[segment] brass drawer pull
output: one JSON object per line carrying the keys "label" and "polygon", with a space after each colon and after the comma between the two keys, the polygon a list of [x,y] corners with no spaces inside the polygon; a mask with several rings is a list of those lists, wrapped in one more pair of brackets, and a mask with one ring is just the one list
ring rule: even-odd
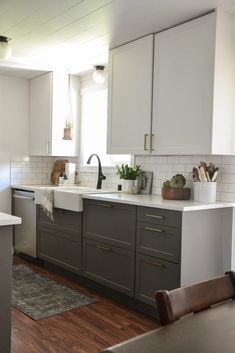
{"label": "brass drawer pull", "polygon": [[97,203],[96,206],[102,207],[111,208],[114,206],[110,204]]}
{"label": "brass drawer pull", "polygon": [[110,248],[99,245],[98,248],[102,250],[108,251],[112,251],[112,248]]}
{"label": "brass drawer pull", "polygon": [[163,219],[166,217],[164,216],[149,214],[145,214],[146,217],[150,217],[158,219]]}
{"label": "brass drawer pull", "polygon": [[160,263],[149,260],[144,260],[145,263],[159,267],[164,268],[165,268],[165,265]]}
{"label": "brass drawer pull", "polygon": [[164,231],[165,230],[155,228],[147,227],[145,227],[145,230],[147,230],[159,233],[163,233]]}

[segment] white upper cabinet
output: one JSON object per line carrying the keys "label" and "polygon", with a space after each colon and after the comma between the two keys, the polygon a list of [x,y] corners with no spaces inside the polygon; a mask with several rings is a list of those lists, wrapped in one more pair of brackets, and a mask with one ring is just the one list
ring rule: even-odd
{"label": "white upper cabinet", "polygon": [[178,26],[155,35],[154,80],[153,109],[152,131],[153,137],[152,145],[154,154],[234,154],[235,91],[235,17],[220,11],[218,11]]}
{"label": "white upper cabinet", "polygon": [[63,140],[65,123],[68,110],[68,75],[63,73],[50,72],[30,80],[30,112],[29,147],[30,155],[35,156],[74,156],[78,155],[78,126],[79,96],[79,81],[77,77],[71,75],[71,82],[70,86],[71,98],[72,119],[74,128],[73,129],[73,140]]}
{"label": "white upper cabinet", "polygon": [[108,153],[112,154],[149,154],[150,146],[151,121],[152,103],[152,85],[153,63],[153,35],[150,35],[121,46],[110,51],[109,62],[109,91],[108,114],[108,141],[107,145]]}
{"label": "white upper cabinet", "polygon": [[162,155],[177,154],[235,154],[235,17],[222,11],[217,11],[162,32],[155,35],[154,48],[154,64],[153,62],[153,50],[152,35],[121,46],[110,51],[108,146],[108,153],[121,153]]}
{"label": "white upper cabinet", "polygon": [[51,72],[30,80],[30,86],[29,93],[30,91],[29,108],[29,155],[40,156],[51,155],[51,143],[52,103],[52,83],[53,75]]}

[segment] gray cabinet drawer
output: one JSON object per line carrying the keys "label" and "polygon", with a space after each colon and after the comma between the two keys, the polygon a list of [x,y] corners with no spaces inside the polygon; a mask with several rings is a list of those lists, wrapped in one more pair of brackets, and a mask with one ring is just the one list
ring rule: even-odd
{"label": "gray cabinet drawer", "polygon": [[83,275],[93,280],[130,296],[134,296],[134,253],[125,249],[121,249],[106,243],[97,242],[89,239],[83,239]]}
{"label": "gray cabinet drawer", "polygon": [[136,273],[135,294],[135,298],[141,301],[151,305],[156,306],[154,295],[155,291],[159,289],[165,289],[169,290],[180,286],[180,265],[172,263],[156,258],[140,254],[136,254]]}
{"label": "gray cabinet drawer", "polygon": [[135,240],[136,218],[136,206],[130,205],[92,200],[84,200],[84,229],[83,233],[84,237],[92,239],[106,242],[113,245],[128,249],[135,250]]}
{"label": "gray cabinet drawer", "polygon": [[159,257],[159,258],[171,261],[176,263],[180,261],[181,247],[181,231],[179,228],[167,227],[163,225],[156,225],[151,223],[147,223],[137,222],[137,251],[143,254]]}
{"label": "gray cabinet drawer", "polygon": [[81,273],[81,237],[72,235],[67,233],[58,231],[47,227],[40,227],[38,234],[38,246],[39,258],[55,264],[76,273]]}
{"label": "gray cabinet drawer", "polygon": [[53,210],[53,215],[54,221],[51,221],[49,217],[47,217],[43,210],[38,205],[38,217],[39,223],[53,226],[53,228],[59,228],[57,229],[63,228],[71,232],[75,231],[77,233],[78,231],[81,236],[81,233],[82,213],[80,212],[75,212],[66,210],[58,209],[57,208]]}
{"label": "gray cabinet drawer", "polygon": [[137,220],[142,222],[151,223],[159,225],[163,225],[175,227],[181,227],[182,213],[183,212],[156,208],[148,207],[137,207]]}

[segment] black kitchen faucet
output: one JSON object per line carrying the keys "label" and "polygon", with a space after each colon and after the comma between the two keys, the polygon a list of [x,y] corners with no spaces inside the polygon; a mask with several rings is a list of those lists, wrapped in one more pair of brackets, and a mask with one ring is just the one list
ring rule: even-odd
{"label": "black kitchen faucet", "polygon": [[90,155],[90,156],[87,161],[87,164],[90,164],[91,160],[93,156],[96,156],[98,160],[98,174],[97,187],[95,188],[100,189],[101,189],[102,184],[102,180],[105,180],[106,178],[107,177],[103,175],[102,168],[99,156],[97,154],[94,154]]}

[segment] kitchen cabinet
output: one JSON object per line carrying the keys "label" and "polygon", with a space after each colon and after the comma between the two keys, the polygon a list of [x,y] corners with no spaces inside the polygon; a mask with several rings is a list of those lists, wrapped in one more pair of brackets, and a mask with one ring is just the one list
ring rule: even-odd
{"label": "kitchen cabinet", "polygon": [[54,209],[53,215],[54,221],[50,220],[39,206],[37,206],[37,219],[38,257],[43,260],[54,264],[75,273],[80,274],[81,272],[81,243],[82,221],[82,213],[58,209]]}
{"label": "kitchen cabinet", "polygon": [[108,153],[121,153],[162,155],[187,154],[235,154],[234,137],[235,105],[234,101],[235,91],[235,63],[234,59],[235,45],[234,39],[235,33],[235,17],[220,10],[156,34],[154,40],[154,70],[152,71],[152,59],[153,47],[151,43],[152,35],[124,45],[110,51],[110,62],[108,144]]}
{"label": "kitchen cabinet", "polygon": [[136,207],[131,205],[124,205],[116,203],[94,201],[92,200],[84,200],[83,245],[83,265],[82,272],[83,276],[105,285],[129,296],[134,296],[134,278],[135,256],[135,240],[136,218]]}
{"label": "kitchen cabinet", "polygon": [[108,244],[103,242],[91,240],[87,238],[84,238],[83,245],[83,276],[105,285],[129,296],[134,296],[134,252]]}
{"label": "kitchen cabinet", "polygon": [[68,106],[68,75],[63,73],[54,72],[50,72],[30,80],[30,113],[29,142],[29,151],[31,156],[76,156],[78,153],[78,125],[77,127],[79,104],[79,81],[77,77],[71,75],[71,83],[70,87],[71,91],[71,100],[74,129],[74,138],[71,140],[63,140],[63,134],[65,125]]}
{"label": "kitchen cabinet", "polygon": [[151,121],[152,101],[152,85],[153,63],[153,34],[142,38],[121,46],[110,51],[109,60],[109,88],[108,92],[109,96],[108,109],[108,132],[107,149],[109,154],[149,154],[150,144]]}
{"label": "kitchen cabinet", "polygon": [[235,92],[235,63],[234,59],[235,43],[233,39],[235,34],[235,17],[221,11],[217,11],[155,35],[154,83],[153,106],[153,150],[158,154],[234,154],[233,129],[235,110],[234,98]]}
{"label": "kitchen cabinet", "polygon": [[137,207],[137,220],[136,261],[135,284],[135,298],[146,303],[154,306],[156,305],[154,295],[156,290],[164,288],[169,290],[180,286],[180,272],[181,250],[181,229],[182,213],[178,211],[174,211],[155,208],[143,207]]}

